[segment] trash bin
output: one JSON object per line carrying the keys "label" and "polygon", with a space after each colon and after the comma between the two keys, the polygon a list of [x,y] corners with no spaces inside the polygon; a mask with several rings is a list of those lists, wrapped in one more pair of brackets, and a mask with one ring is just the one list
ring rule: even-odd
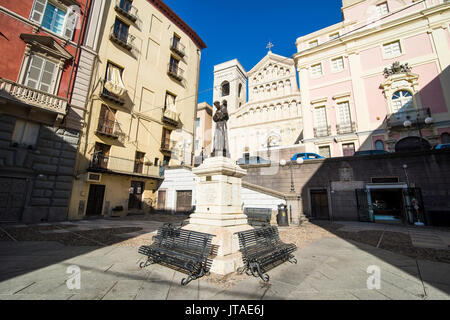
{"label": "trash bin", "polygon": [[285,204],[280,204],[279,206],[278,204],[278,209],[277,222],[278,226],[285,227],[289,226],[288,212],[287,207]]}

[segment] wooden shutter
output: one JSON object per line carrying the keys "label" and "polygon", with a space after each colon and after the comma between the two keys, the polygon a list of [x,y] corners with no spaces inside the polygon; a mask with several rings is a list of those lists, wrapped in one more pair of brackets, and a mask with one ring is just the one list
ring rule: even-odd
{"label": "wooden shutter", "polygon": [[32,55],[30,59],[30,63],[26,79],[25,85],[34,89],[38,89],[39,81],[40,83],[41,72],[44,63],[44,59],[34,55]]}
{"label": "wooden shutter", "polygon": [[35,0],[33,8],[31,12],[30,19],[40,24],[42,21],[42,20],[45,10],[47,4],[47,0]]}
{"label": "wooden shutter", "polygon": [[56,64],[50,61],[46,60],[44,60],[44,64],[41,77],[39,86],[39,90],[50,93],[53,93],[54,87],[55,74],[56,68]]}
{"label": "wooden shutter", "polygon": [[76,28],[78,20],[78,12],[70,7],[66,15],[65,27],[64,30],[63,35],[64,37],[70,39],[68,40],[72,40],[75,28]]}

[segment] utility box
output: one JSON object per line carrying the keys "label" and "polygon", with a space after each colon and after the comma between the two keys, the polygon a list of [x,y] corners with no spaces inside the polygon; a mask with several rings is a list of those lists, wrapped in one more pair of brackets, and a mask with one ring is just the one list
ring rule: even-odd
{"label": "utility box", "polygon": [[286,227],[289,226],[289,221],[288,214],[287,205],[283,204],[279,204],[281,205],[278,205],[278,209],[277,222],[278,226],[282,227]]}

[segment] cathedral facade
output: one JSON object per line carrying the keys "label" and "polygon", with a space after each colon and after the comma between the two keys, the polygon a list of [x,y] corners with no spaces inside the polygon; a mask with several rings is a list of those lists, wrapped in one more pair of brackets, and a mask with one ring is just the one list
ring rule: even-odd
{"label": "cathedral facade", "polygon": [[[267,155],[268,150],[291,149],[298,148],[302,135],[303,126],[300,93],[297,82],[295,65],[293,59],[277,55],[269,51],[267,55],[251,70],[247,73],[237,59],[215,66],[214,75],[214,101],[227,101],[230,118],[228,123],[230,150],[231,158],[235,160],[242,158],[260,155]],[[248,102],[246,98],[248,90]]]}

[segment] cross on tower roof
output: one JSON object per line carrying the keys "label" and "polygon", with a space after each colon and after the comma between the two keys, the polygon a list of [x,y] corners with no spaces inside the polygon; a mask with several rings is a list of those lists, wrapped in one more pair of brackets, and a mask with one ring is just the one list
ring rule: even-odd
{"label": "cross on tower roof", "polygon": [[267,44],[266,48],[270,50],[268,51],[271,52],[271,48],[274,47],[274,43],[273,45],[269,40],[268,46]]}

